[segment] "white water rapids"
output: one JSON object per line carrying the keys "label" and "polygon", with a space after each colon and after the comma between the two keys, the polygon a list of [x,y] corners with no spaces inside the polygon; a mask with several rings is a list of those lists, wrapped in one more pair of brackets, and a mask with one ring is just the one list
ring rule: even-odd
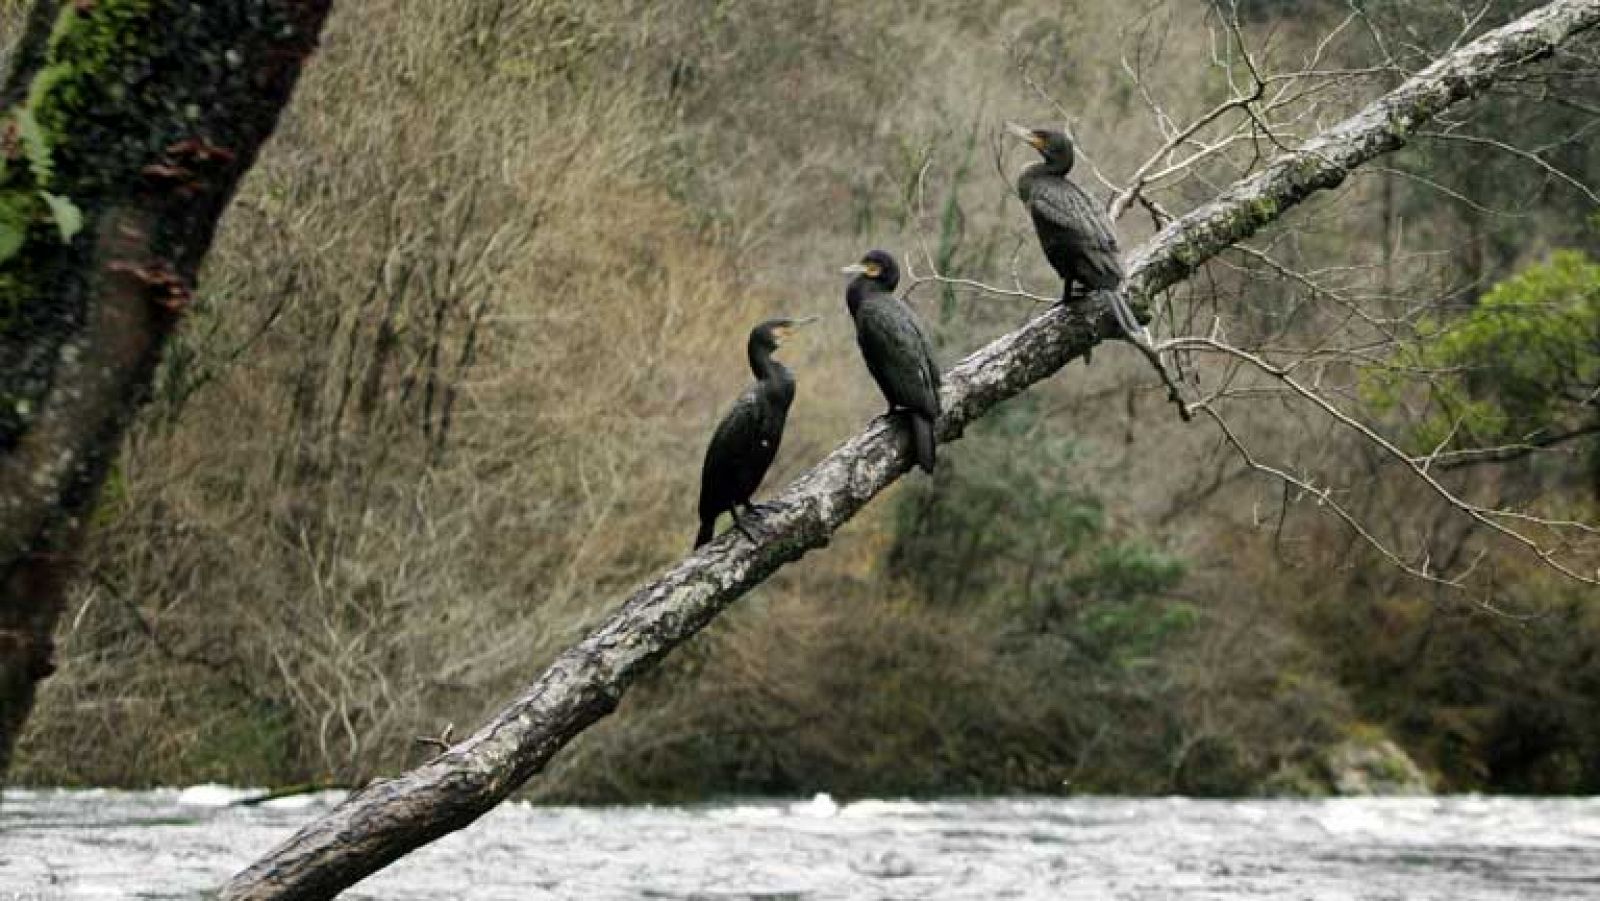
{"label": "white water rapids", "polygon": [[[1318,901],[1600,900],[1600,799],[1521,799],[1490,797],[1222,801],[1105,798],[834,802],[822,794],[808,802],[753,801],[682,807],[571,808],[508,804],[472,826],[406,858],[343,895],[352,899],[585,899],[693,899],[697,901],[889,901],[893,899],[1017,899],[1028,901],[1086,899],[1314,899]],[[290,798],[253,808],[233,805],[246,792],[205,786],[184,791],[8,791],[0,805],[0,901],[145,898],[197,899],[341,797],[336,793]]]}

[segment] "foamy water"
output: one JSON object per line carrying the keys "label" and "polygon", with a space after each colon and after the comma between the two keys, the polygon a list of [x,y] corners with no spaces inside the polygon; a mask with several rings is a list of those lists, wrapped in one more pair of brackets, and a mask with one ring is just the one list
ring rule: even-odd
{"label": "foamy water", "polygon": [[[1203,801],[1180,799],[1007,799],[924,802],[872,800],[842,803],[826,797],[682,807],[570,808],[510,804],[359,885],[344,897],[371,899],[762,899],[766,901],[905,899],[1309,899],[1320,901],[1485,901],[1489,899],[1600,899],[1600,799],[1431,798]],[[303,823],[342,800],[341,792],[289,798],[256,807],[236,806],[253,792],[220,786],[198,786],[180,791],[11,791],[0,805],[0,899],[199,898]]]}

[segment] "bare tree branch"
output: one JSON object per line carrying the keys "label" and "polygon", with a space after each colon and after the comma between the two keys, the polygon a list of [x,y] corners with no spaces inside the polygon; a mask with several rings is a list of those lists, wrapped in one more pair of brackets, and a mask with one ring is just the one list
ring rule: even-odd
{"label": "bare tree branch", "polygon": [[[1600,574],[1588,575],[1577,572],[1559,560],[1533,536],[1518,530],[1500,521],[1505,518],[1552,529],[1571,529],[1595,534],[1595,527],[1575,521],[1545,519],[1470,503],[1442,483],[1430,471],[1431,465],[1440,454],[1444,442],[1427,455],[1411,456],[1366,424],[1340,409],[1322,394],[1292,376],[1293,366],[1275,366],[1260,356],[1209,338],[1180,338],[1168,343],[1173,347],[1196,348],[1228,355],[1281,382],[1294,394],[1403,465],[1444,501],[1489,530],[1527,549],[1548,566],[1575,581],[1600,585]],[[1229,439],[1254,468],[1265,470],[1229,433]],[[1392,560],[1398,559],[1362,529],[1361,535]],[[1406,566],[1408,571],[1437,580],[1433,574]],[[1310,490],[1302,481],[1285,479],[1298,487]],[[1450,584],[1458,584],[1462,574],[1445,580]],[[1340,516],[1350,523],[1350,517],[1340,510]],[[1213,411],[1213,419],[1222,424]]]}
{"label": "bare tree branch", "polygon": [[1524,458],[1542,451],[1547,451],[1574,440],[1600,434],[1600,424],[1594,424],[1558,433],[1537,435],[1521,443],[1484,448],[1463,449],[1438,453],[1433,458],[1440,468],[1455,469],[1487,464],[1496,464]]}
{"label": "bare tree branch", "polygon": [[1577,178],[1551,164],[1538,154],[1495,139],[1447,131],[1439,132],[1422,132],[1421,135],[1434,139],[1455,141],[1493,147],[1527,160],[1557,179],[1583,194],[1592,203],[1600,207],[1600,194]]}
{"label": "bare tree branch", "polygon": [[[429,763],[394,778],[372,783],[228,882],[220,895],[227,899],[327,899],[408,852],[476,820],[538,772],[565,743],[614,709],[629,686],[656,662],[784,564],[828,543],[833,532],[904,472],[909,461],[907,435],[882,417],[790,485],[775,500],[764,543],[754,546],[732,531],[637,590],[611,617],[558,659],[526,691],[471,735]],[[1473,96],[1507,70],[1547,55],[1559,44],[1600,23],[1600,0],[1558,0],[1451,53],[1351,117],[1240,181],[1215,200],[1176,220],[1131,256],[1129,284],[1145,301],[1187,277],[1211,257],[1268,224],[1313,192],[1339,185],[1352,169],[1403,144],[1423,123],[1452,105]],[[940,436],[948,441],[997,404],[1054,373],[1119,329],[1104,306],[1081,311],[1056,306],[965,359],[946,376]]]}

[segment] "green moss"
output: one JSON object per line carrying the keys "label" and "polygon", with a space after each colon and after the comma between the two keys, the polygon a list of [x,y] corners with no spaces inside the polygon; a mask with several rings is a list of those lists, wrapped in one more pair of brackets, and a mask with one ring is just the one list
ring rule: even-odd
{"label": "green moss", "polygon": [[1247,207],[1248,214],[1253,222],[1259,225],[1270,221],[1276,217],[1279,211],[1279,204],[1272,197],[1265,197],[1250,202]]}
{"label": "green moss", "polygon": [[59,150],[73,141],[71,123],[106,94],[122,90],[119,80],[106,75],[122,66],[141,48],[142,25],[149,17],[154,0],[100,0],[92,5],[64,4],[49,38],[45,61],[30,83],[24,100],[0,119],[0,128],[16,142],[28,162],[26,168],[0,160],[0,329],[9,324],[28,299],[32,281],[19,271],[26,245],[33,240],[70,242],[83,225],[83,215],[78,205],[56,186]]}
{"label": "green moss", "polygon": [[1307,193],[1316,188],[1329,186],[1343,180],[1341,175],[1329,181],[1328,161],[1311,153],[1303,153],[1293,157],[1285,163],[1288,181],[1301,191]]}
{"label": "green moss", "polygon": [[1198,265],[1201,260],[1201,254],[1198,248],[1187,239],[1173,251],[1173,258],[1186,268],[1192,269]]}
{"label": "green moss", "polygon": [[26,233],[34,213],[36,197],[33,193],[16,192],[0,194],[0,260],[8,259],[20,249],[26,237]]}
{"label": "green moss", "polygon": [[37,289],[33,267],[25,255],[19,256],[18,252],[26,243],[43,201],[36,192],[12,191],[0,190],[0,261],[7,261],[0,264],[0,334],[9,329],[17,319],[18,314],[32,298]]}
{"label": "green moss", "polygon": [[64,6],[52,34],[45,64],[31,86],[28,103],[54,145],[70,139],[68,125],[72,117],[103,92],[120,90],[120,81],[104,76],[141,52],[144,43],[143,26],[150,16],[154,0],[98,0],[85,12],[76,12],[74,4]]}

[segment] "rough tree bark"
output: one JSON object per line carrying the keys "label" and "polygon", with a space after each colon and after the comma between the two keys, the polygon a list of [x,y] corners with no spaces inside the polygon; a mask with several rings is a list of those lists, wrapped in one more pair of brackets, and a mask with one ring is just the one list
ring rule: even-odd
{"label": "rough tree bark", "polygon": [[[224,899],[308,899],[329,897],[421,845],[466,826],[521,785],[578,733],[613,710],[628,687],[653,664],[782,565],[828,542],[830,535],[903,472],[908,464],[906,435],[880,418],[784,490],[774,501],[778,511],[764,522],[770,537],[755,547],[732,531],[636,591],[611,618],[557,660],[524,693],[477,731],[429,763],[392,779],[374,781],[230,881],[221,891]],[[1411,132],[1438,112],[1475,94],[1507,70],[1541,57],[1600,20],[1600,0],[1559,0],[1448,55],[1353,116],[1236,184],[1218,199],[1176,220],[1134,254],[1129,268],[1134,297],[1148,298],[1180,281],[1220,250],[1248,236],[1315,191],[1334,187],[1361,163],[1401,146]],[[945,376],[943,440],[956,439],[969,422],[1119,332],[1107,309],[1092,310],[1087,315],[1057,307],[973,354]]]}
{"label": "rough tree bark", "polygon": [[305,59],[313,48],[332,0],[40,0],[32,8],[14,69],[0,97],[0,412],[0,775],[4,774],[16,736],[32,705],[37,683],[52,671],[52,641],[70,558],[131,414],[146,392],[167,335],[179,323],[218,219],[286,104]]}

